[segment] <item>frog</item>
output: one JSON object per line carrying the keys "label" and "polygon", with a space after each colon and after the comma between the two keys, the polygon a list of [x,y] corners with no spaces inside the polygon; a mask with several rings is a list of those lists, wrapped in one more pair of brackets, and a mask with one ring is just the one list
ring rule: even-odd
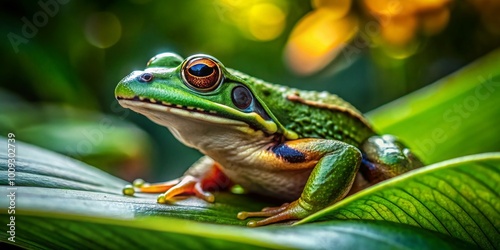
{"label": "frog", "polygon": [[276,84],[269,83],[225,66],[217,58],[203,54],[196,54],[185,59],[174,53],[169,52],[159,54],[150,59],[145,69],[134,71],[120,81],[115,90],[115,97],[121,106],[132,110],[167,128],[180,142],[199,151],[204,155],[197,161],[179,178],[165,182],[155,183],[134,182],[123,189],[124,194],[132,195],[136,192],[149,193],[160,193],[156,201],[161,204],[174,202],[180,196],[194,196],[210,203],[215,202],[214,191],[228,190],[237,185],[247,192],[265,196],[283,202],[282,206],[264,208],[260,211],[242,211],[235,215],[240,220],[248,220],[247,226],[254,227],[280,223],[293,223],[317,212],[365,188],[423,166],[422,161],[403,143],[396,136],[377,133],[366,118],[352,105],[334,94],[323,91],[307,91]]}

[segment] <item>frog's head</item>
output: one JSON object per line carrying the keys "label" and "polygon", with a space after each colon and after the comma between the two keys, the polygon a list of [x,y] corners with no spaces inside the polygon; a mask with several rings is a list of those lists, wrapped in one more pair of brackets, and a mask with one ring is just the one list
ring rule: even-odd
{"label": "frog's head", "polygon": [[205,55],[195,55],[185,59],[173,53],[165,53],[153,57],[147,64],[147,68],[143,71],[135,71],[120,81],[116,88],[115,95],[121,105],[144,115],[158,123],[176,131],[182,126],[190,126],[194,124],[217,125],[224,127],[246,127],[262,131],[268,134],[273,134],[282,129],[280,124],[273,119],[269,109],[256,97],[251,80],[245,80],[228,70],[215,58]]}

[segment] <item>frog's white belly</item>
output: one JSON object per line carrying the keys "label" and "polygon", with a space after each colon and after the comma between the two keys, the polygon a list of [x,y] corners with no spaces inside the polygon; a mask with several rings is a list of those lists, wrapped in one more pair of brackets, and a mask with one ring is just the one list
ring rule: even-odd
{"label": "frog's white belly", "polygon": [[231,180],[240,185],[246,190],[255,193],[270,197],[277,198],[281,200],[285,200],[292,201],[299,198],[303,190],[312,169],[290,170],[277,172],[273,171],[274,172],[258,169],[238,168],[232,169],[223,169],[223,171]]}

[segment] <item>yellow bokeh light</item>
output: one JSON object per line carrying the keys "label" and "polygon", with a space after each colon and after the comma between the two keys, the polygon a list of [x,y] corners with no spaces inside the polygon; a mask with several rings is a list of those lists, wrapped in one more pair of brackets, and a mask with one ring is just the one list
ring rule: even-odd
{"label": "yellow bokeh light", "polygon": [[243,8],[248,7],[249,2],[251,2],[252,1],[236,0],[218,0],[219,4],[224,6],[236,8]]}
{"label": "yellow bokeh light", "polygon": [[[371,47],[381,46],[391,57],[403,59],[417,52],[420,44],[417,38],[421,35],[432,36],[442,31],[447,25],[450,19],[450,5],[453,0],[361,0],[360,6],[368,18],[359,35],[360,39],[347,47],[359,30],[358,17],[360,8],[352,8],[355,2],[351,0],[311,0],[313,10],[297,23],[288,41],[285,51],[286,60],[289,65],[297,74],[311,74],[323,68],[337,56],[345,48],[345,56],[354,51],[360,51],[367,45],[358,45],[362,43],[369,43]],[[469,0],[473,1],[482,1],[478,5],[495,0]]]}
{"label": "yellow bokeh light", "polygon": [[259,0],[245,1],[241,0],[237,1],[233,0],[218,0],[216,3],[216,9],[219,16],[222,20],[235,26],[246,36],[253,40],[266,41],[273,40],[283,33],[286,23],[286,17],[288,9],[288,2],[283,0]]}
{"label": "yellow bokeh light", "polygon": [[441,8],[448,4],[452,0],[407,0],[403,1],[387,0],[365,0],[364,2],[365,6],[369,9],[369,11],[374,13],[374,14],[387,17],[388,16],[413,15],[422,12],[430,11]]}
{"label": "yellow bokeh light", "polygon": [[265,41],[271,40],[279,36],[282,32],[284,28],[285,24],[285,13],[277,6],[273,4],[269,3],[262,3],[251,6],[248,11],[248,27],[250,33],[255,39]]}
{"label": "yellow bokeh light", "polygon": [[418,22],[416,17],[412,15],[405,16],[398,16],[392,17],[390,21],[388,21],[385,25],[381,26],[382,35],[387,42],[393,45],[402,46],[410,42],[414,37]]}
{"label": "yellow bokeh light", "polygon": [[450,16],[450,10],[447,8],[442,8],[431,12],[423,14],[421,19],[422,31],[427,35],[433,35],[438,33],[442,31],[446,26],[449,20]]}
{"label": "yellow bokeh light", "polygon": [[356,17],[351,15],[338,19],[333,16],[327,8],[321,8],[311,12],[299,21],[292,33],[287,44],[285,53],[288,65],[297,73],[305,75],[313,73],[321,69],[333,59],[338,53],[352,38],[358,32],[358,21]]}
{"label": "yellow bokeh light", "polygon": [[85,36],[88,42],[93,45],[99,48],[108,48],[114,45],[121,37],[121,24],[119,20],[113,13],[107,12],[98,12],[90,15],[87,19],[85,25]]}
{"label": "yellow bokeh light", "polygon": [[343,17],[347,15],[351,7],[352,1],[350,0],[312,0],[312,4],[313,8],[317,9],[320,8],[325,8],[329,10],[330,10],[330,15],[334,18],[339,18]]}
{"label": "yellow bokeh light", "polygon": [[409,46],[420,31],[425,35],[429,36],[437,34],[445,28],[449,20],[450,15],[450,11],[447,5],[452,1],[450,0],[411,0],[405,1],[383,0],[364,0],[364,5],[370,14],[373,15],[380,25],[381,36],[386,44],[397,47],[396,50],[401,50],[405,46]]}

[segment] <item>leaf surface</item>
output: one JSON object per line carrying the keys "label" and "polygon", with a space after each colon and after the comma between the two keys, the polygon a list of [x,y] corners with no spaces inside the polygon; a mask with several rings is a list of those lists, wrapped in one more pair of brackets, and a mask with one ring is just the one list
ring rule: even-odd
{"label": "leaf surface", "polygon": [[357,193],[301,221],[301,224],[314,221],[323,220],[354,219],[390,221],[419,227],[443,233],[480,246],[486,249],[498,249],[500,245],[500,153],[488,153],[484,154],[459,158],[431,165],[391,179]]}

